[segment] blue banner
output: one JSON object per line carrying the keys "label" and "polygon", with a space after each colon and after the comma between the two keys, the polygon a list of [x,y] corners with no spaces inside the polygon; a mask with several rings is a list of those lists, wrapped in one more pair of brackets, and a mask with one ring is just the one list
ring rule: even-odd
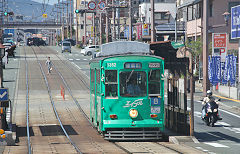
{"label": "blue banner", "polygon": [[229,81],[230,81],[230,85],[234,85],[236,81],[236,69],[237,57],[233,55],[228,55],[227,57],[226,55],[225,65],[223,73],[222,84],[227,84],[228,82]]}
{"label": "blue banner", "polygon": [[211,59],[209,55],[209,63],[208,70],[210,83],[213,85],[217,85],[221,80],[221,57],[219,56],[212,56],[212,57]]}
{"label": "blue banner", "polygon": [[212,63],[210,55],[208,58],[208,75],[210,83],[212,83]]}

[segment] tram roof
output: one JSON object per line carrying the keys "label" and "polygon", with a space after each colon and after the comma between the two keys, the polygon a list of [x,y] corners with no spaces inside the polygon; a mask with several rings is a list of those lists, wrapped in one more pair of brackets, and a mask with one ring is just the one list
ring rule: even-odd
{"label": "tram roof", "polygon": [[112,42],[101,45],[100,50],[100,52],[95,56],[97,57],[118,55],[125,54],[150,54],[150,45],[145,43],[134,41],[115,41],[117,42]]}

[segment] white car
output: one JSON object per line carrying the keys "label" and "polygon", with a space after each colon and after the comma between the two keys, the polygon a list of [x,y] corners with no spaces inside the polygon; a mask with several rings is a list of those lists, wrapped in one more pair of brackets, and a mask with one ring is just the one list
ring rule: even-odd
{"label": "white car", "polygon": [[81,51],[81,52],[84,56],[88,55],[89,56],[97,53],[98,51],[99,53],[99,46],[97,45],[89,45],[91,46],[84,47]]}

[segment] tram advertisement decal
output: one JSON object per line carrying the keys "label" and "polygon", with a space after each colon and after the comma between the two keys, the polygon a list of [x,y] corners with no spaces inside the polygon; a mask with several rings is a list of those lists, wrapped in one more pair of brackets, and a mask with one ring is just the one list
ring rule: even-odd
{"label": "tram advertisement decal", "polygon": [[122,107],[137,107],[139,104],[140,106],[143,105],[143,101],[142,103],[143,99],[139,99],[132,102],[130,101],[126,101],[128,102],[125,104],[126,105]]}

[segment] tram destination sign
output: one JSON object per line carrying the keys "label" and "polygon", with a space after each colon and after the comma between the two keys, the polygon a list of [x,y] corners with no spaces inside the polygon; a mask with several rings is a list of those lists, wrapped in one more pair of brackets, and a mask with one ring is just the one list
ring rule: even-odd
{"label": "tram destination sign", "polygon": [[236,6],[235,6],[231,8],[231,38],[234,39],[240,38],[240,5]]}

